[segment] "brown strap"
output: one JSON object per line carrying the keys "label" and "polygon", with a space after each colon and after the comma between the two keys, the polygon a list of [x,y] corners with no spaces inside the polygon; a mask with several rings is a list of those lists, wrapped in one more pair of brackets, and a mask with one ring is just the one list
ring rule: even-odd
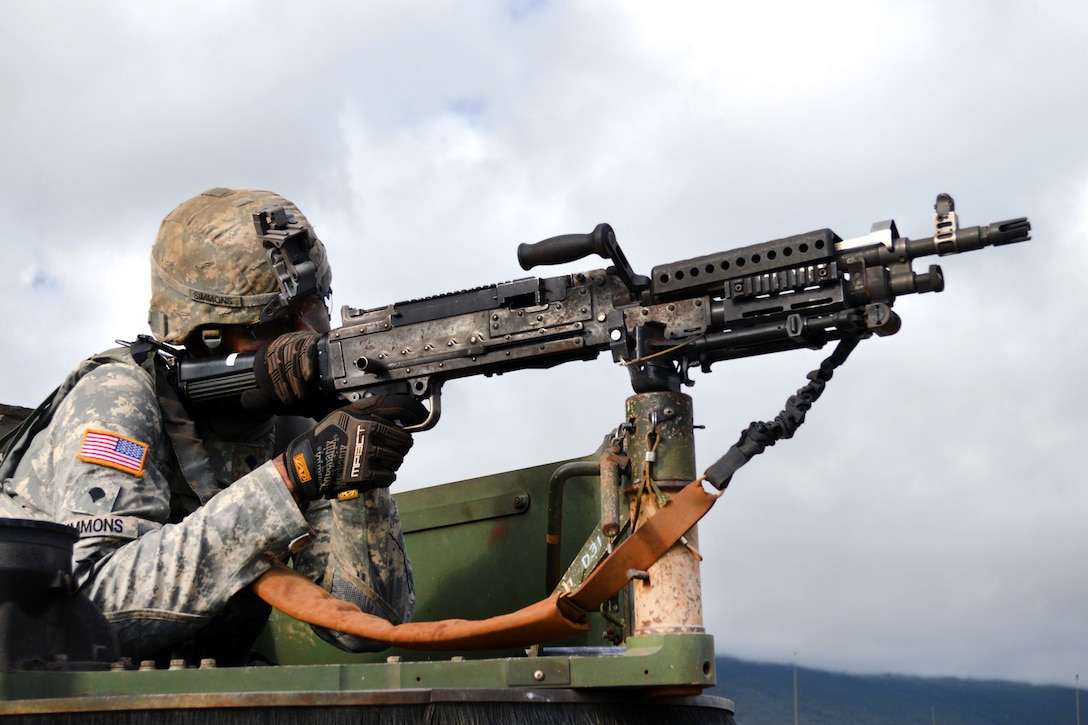
{"label": "brown strap", "polygon": [[364,613],[354,605],[336,598],[305,577],[284,566],[273,567],[250,586],[262,599],[291,617],[321,627],[404,648],[430,650],[498,649],[536,644],[566,637],[588,631],[589,625],[585,613],[593,611],[628,583],[630,569],[645,570],[672,547],[713,505],[718,496],[704,491],[701,480],[688,485],[624,542],[573,592],[561,595],[556,594],[515,612],[481,620],[463,620],[455,619],[394,625],[381,618]]}
{"label": "brown strap", "polygon": [[364,613],[355,606],[336,598],[303,576],[285,567],[277,566],[260,577],[252,586],[258,596],[290,616],[313,625],[409,649],[437,650],[468,649],[498,649],[542,642],[574,635],[588,630],[588,622],[576,623],[563,616],[556,604],[557,594],[515,612],[483,620],[464,620],[452,619],[433,622],[417,622],[395,625],[379,617]]}
{"label": "brown strap", "polygon": [[646,570],[663,555],[710,510],[720,494],[710,494],[703,489],[702,481],[698,480],[688,485],[669,500],[667,504],[645,522],[592,572],[579,587],[563,598],[584,611],[596,611],[600,605],[628,584],[630,570]]}

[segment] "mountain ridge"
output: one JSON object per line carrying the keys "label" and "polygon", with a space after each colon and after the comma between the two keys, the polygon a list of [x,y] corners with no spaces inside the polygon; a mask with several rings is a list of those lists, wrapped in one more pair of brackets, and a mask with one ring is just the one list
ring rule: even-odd
{"label": "mountain ridge", "polygon": [[[860,675],[797,667],[798,722],[804,725],[822,725],[836,723],[895,725],[906,724],[972,725],[1028,722],[1041,725],[1052,723],[1071,724],[1076,722],[1076,691],[1074,687],[1031,684],[1000,680],[927,677],[894,674]],[[793,666],[789,664],[758,663],[720,655],[716,659],[717,685],[703,693],[728,698],[735,703],[737,725],[753,725],[793,723]]]}

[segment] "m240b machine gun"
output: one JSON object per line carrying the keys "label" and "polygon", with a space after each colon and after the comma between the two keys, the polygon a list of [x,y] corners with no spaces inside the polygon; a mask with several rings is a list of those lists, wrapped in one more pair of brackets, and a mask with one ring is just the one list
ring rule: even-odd
{"label": "m240b machine gun", "polygon": [[[600,224],[591,233],[560,236],[518,247],[518,259],[523,269],[574,261],[594,253],[612,262],[609,268],[545,278],[526,278],[367,310],[343,307],[343,326],[324,335],[319,347],[321,387],[346,402],[379,393],[402,392],[430,402],[430,417],[414,430],[433,428],[441,415],[441,386],[449,379],[553,366],[572,360],[590,360],[609,349],[614,361],[628,367],[635,393],[676,390],[692,383],[689,373],[694,367],[706,372],[718,361],[803,348],[819,349],[830,341],[895,334],[901,321],[891,307],[898,295],[942,291],[945,282],[939,265],[917,273],[911,263],[920,257],[948,255],[1029,240],[1031,227],[1024,217],[978,226],[960,228],[952,197],[943,193],[936,199],[933,236],[917,240],[900,237],[894,221],[877,222],[866,236],[846,240],[826,229],[656,266],[649,277],[634,273],[608,224]],[[176,384],[183,397],[196,401],[235,395],[255,386],[251,354],[224,358],[179,360],[175,368]]]}

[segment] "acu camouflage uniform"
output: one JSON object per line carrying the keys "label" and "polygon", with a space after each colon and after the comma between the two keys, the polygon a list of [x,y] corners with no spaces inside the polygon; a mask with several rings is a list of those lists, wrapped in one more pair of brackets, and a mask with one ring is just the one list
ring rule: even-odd
{"label": "acu camouflage uniform", "polygon": [[[294,565],[336,596],[397,624],[409,620],[414,606],[413,582],[396,506],[388,489],[372,490],[349,502],[314,502],[301,511],[270,459],[277,450],[275,424],[284,417],[257,424],[240,412],[191,416],[151,358],[139,365],[124,348],[84,361],[57,390],[48,424],[0,464],[0,516],[46,520],[74,526],[81,533],[74,552],[73,570],[78,585],[101,608],[117,633],[122,654],[137,659],[163,656],[164,650],[204,633],[207,641],[187,651],[192,656],[216,656],[224,664],[241,664],[267,613],[267,607],[244,588],[278,561],[294,556]],[[88,431],[99,431],[123,441],[137,462],[115,465],[88,454],[83,440]],[[381,650],[385,646],[322,629],[321,637],[349,651]],[[225,651],[218,639],[248,628],[242,654]]]}

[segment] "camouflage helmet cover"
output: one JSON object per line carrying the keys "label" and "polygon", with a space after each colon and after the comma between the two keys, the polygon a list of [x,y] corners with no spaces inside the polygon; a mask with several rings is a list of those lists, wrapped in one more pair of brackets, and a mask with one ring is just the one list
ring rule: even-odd
{"label": "camouflage helmet cover", "polygon": [[205,326],[250,325],[261,321],[262,311],[284,294],[284,286],[273,267],[267,244],[258,236],[254,221],[254,212],[278,205],[305,228],[313,242],[307,253],[316,271],[316,292],[323,297],[330,293],[331,273],[324,248],[305,217],[293,203],[272,192],[244,189],[213,188],[181,204],[164,219],[151,253],[152,294],[149,315],[150,328],[157,338],[170,344],[181,344],[193,331]]}

